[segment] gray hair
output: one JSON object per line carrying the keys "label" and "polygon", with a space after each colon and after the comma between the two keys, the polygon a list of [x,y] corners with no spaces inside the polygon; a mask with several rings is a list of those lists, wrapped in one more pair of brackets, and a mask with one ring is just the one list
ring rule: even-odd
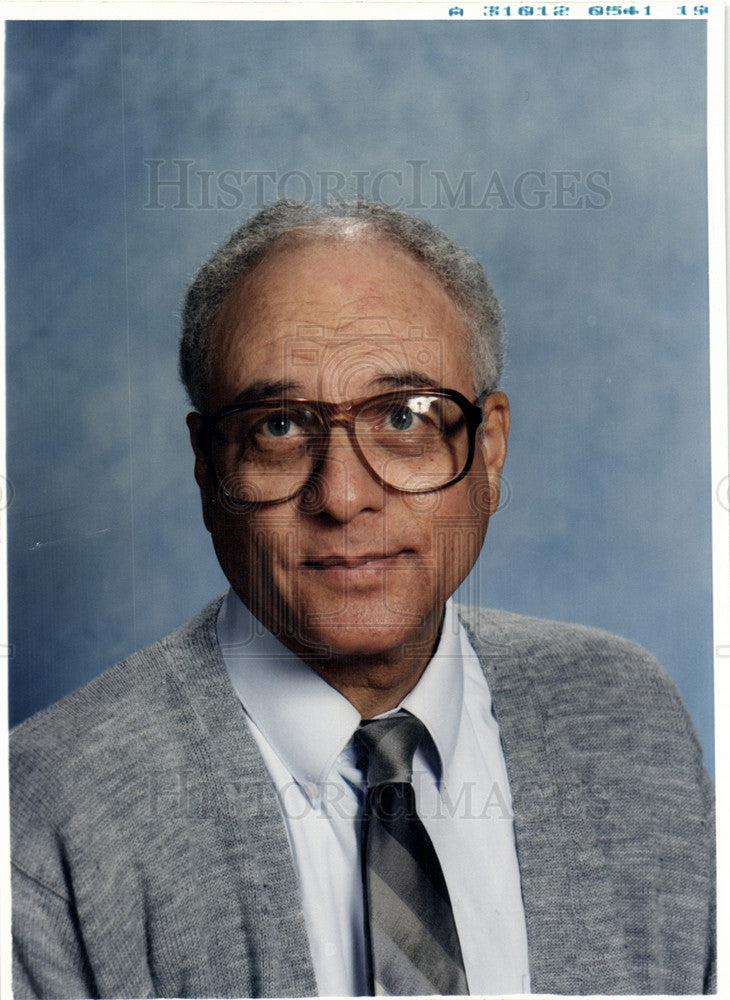
{"label": "gray hair", "polygon": [[213,362],[211,334],[220,309],[236,281],[252,271],[261,261],[277,249],[308,237],[340,239],[365,235],[381,236],[393,242],[424,264],[440,281],[465,320],[477,395],[486,395],[497,387],[504,359],[501,308],[478,260],[455,245],[445,234],[429,223],[377,202],[359,201],[321,207],[281,201],[260,211],[236,230],[199,270],[188,291],[184,306],[179,361],[180,376],[193,406],[201,412],[207,412],[209,383]]}

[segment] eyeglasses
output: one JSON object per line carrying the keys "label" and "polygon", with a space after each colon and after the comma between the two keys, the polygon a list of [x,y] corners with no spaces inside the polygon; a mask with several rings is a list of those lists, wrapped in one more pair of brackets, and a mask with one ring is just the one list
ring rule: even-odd
{"label": "eyeglasses", "polygon": [[329,451],[332,428],[343,425],[360,460],[381,484],[403,493],[427,493],[447,488],[466,476],[474,459],[476,432],[482,421],[482,408],[452,389],[399,390],[342,403],[280,398],[248,402],[224,408],[202,421],[199,436],[213,472],[228,501],[242,507],[280,503],[316,486],[316,481]]}

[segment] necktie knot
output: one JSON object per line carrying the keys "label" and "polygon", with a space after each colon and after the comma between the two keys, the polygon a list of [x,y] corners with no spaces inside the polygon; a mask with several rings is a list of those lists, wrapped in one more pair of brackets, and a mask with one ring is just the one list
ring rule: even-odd
{"label": "necktie knot", "polygon": [[416,717],[405,711],[401,711],[392,716],[368,721],[362,724],[356,732],[356,738],[365,748],[368,754],[366,778],[369,789],[384,784],[410,783],[412,779],[413,758],[424,731],[424,725]]}

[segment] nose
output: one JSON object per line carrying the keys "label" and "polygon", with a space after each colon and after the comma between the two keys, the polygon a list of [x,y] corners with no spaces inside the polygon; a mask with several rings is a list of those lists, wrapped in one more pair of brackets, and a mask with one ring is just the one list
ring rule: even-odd
{"label": "nose", "polygon": [[382,509],[385,489],[376,479],[364,463],[345,427],[339,426],[331,428],[327,449],[316,475],[303,500],[307,512],[320,515],[325,514],[340,523],[347,523],[363,511],[377,511]]}

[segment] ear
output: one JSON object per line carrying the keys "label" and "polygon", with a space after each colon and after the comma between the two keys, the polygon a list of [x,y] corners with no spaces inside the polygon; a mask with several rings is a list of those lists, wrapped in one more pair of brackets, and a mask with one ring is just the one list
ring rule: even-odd
{"label": "ear", "polygon": [[213,501],[207,456],[200,443],[200,429],[203,419],[200,413],[192,412],[187,415],[186,422],[189,430],[191,443],[195,456],[194,476],[200,490],[201,496],[203,518],[207,529],[211,530],[210,506]]}
{"label": "ear", "polygon": [[510,408],[507,396],[502,391],[496,391],[487,396],[482,405],[483,414],[481,450],[490,485],[490,515],[494,513],[499,505],[502,472],[507,454],[507,442],[510,426]]}

